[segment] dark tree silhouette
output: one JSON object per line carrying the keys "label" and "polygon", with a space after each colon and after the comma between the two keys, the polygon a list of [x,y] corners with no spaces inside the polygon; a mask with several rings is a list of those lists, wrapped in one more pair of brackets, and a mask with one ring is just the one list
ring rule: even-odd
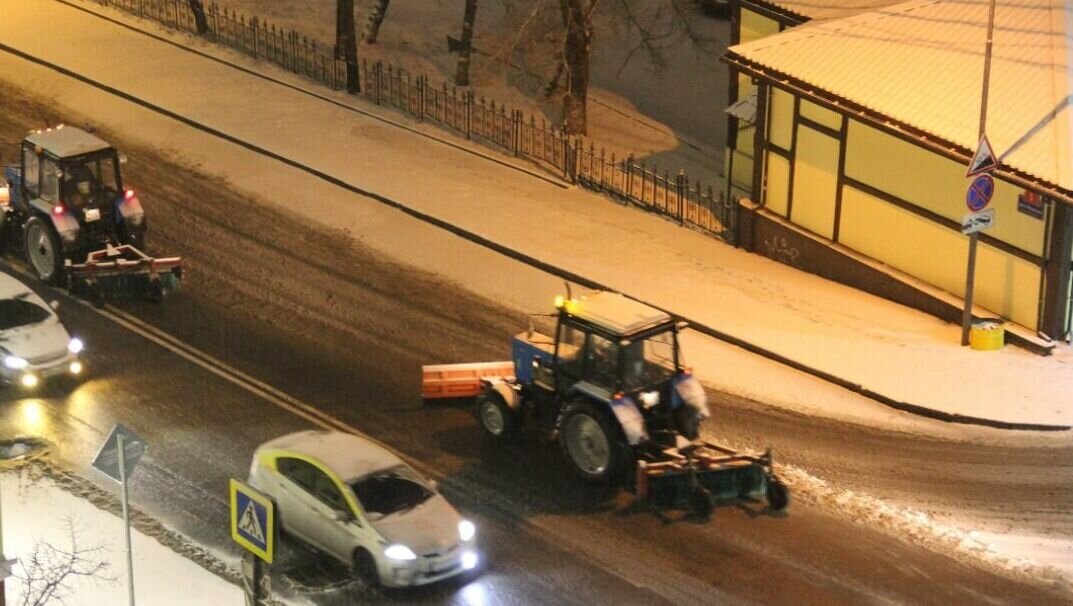
{"label": "dark tree silhouette", "polygon": [[468,86],[470,83],[470,70],[473,34],[478,4],[476,0],[466,0],[461,38],[455,81],[456,86]]}
{"label": "dark tree silhouette", "polygon": [[386,16],[390,0],[377,0],[367,22],[363,40],[368,44],[374,44],[376,43],[380,28]]}
{"label": "dark tree silhouette", "polygon": [[202,0],[189,0],[189,5],[195,20],[195,24],[198,35],[204,36],[209,33],[209,27]]}
{"label": "dark tree silhouette", "polygon": [[346,90],[351,93],[360,93],[357,56],[357,42],[354,15],[354,0],[337,0],[336,23],[336,33],[335,56],[345,62],[346,70]]}

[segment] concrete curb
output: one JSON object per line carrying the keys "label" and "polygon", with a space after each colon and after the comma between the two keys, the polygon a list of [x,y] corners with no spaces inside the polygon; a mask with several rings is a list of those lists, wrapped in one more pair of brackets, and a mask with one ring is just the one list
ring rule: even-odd
{"label": "concrete curb", "polygon": [[[560,278],[592,289],[619,292],[614,288],[493,241],[476,233],[377,193],[359,187],[307,165],[171,111],[67,69],[0,43],[0,50],[61,74],[246,149],[281,162],[343,189],[370,198],[419,220],[476,244]],[[946,412],[893,399],[873,391],[861,385],[791,359],[775,352],[673,312],[626,293],[621,293],[629,298],[661,310],[688,323],[699,332],[838,386],[892,408],[941,421],[1010,430],[1041,431],[1069,431],[1071,426],[1007,422]]]}

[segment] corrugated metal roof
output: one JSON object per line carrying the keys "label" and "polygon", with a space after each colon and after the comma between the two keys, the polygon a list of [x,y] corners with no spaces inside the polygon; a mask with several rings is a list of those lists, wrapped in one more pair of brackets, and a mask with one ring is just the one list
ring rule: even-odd
{"label": "corrugated metal roof", "polygon": [[904,0],[756,0],[761,4],[767,4],[808,20],[817,20],[838,19],[899,3]]}
{"label": "corrugated metal roof", "polygon": [[[812,23],[729,49],[729,54],[802,81],[817,88],[973,151],[977,145],[988,6],[988,0],[915,0],[843,19]],[[1071,81],[1073,74],[1073,0],[1000,0],[996,9],[992,70],[986,131],[1003,165],[1073,192]]]}

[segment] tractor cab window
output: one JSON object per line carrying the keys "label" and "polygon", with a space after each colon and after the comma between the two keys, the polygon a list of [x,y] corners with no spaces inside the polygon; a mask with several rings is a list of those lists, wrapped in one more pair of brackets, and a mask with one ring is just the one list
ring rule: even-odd
{"label": "tractor cab window", "polygon": [[45,158],[42,164],[41,175],[40,197],[45,200],[50,201],[57,201],[59,190],[59,170],[55,161],[50,158]]}
{"label": "tractor cab window", "polygon": [[119,192],[118,178],[116,164],[114,157],[110,155],[100,158],[99,163],[94,163],[101,187],[106,193],[115,194]]}
{"label": "tractor cab window", "polygon": [[99,180],[95,172],[97,165],[96,161],[86,163],[76,163],[68,166],[64,172],[63,195],[68,204],[74,208],[81,208],[89,204],[97,197],[99,190]]}
{"label": "tractor cab window", "polygon": [[560,325],[560,331],[557,355],[559,371],[570,377],[577,378],[581,376],[582,360],[581,352],[584,350],[586,333],[565,323]]}
{"label": "tractor cab window", "polygon": [[25,146],[23,149],[23,162],[24,167],[23,181],[26,189],[32,196],[30,197],[36,197],[39,187],[39,174],[40,170],[39,159],[32,146]]}
{"label": "tractor cab window", "polygon": [[618,360],[618,348],[616,343],[600,335],[592,334],[589,340],[589,344],[586,354],[586,379],[595,384],[610,390],[616,387]]}
{"label": "tractor cab window", "polygon": [[624,350],[624,389],[630,391],[655,385],[669,380],[676,371],[674,354],[675,346],[674,335],[670,330],[644,339],[631,342]]}

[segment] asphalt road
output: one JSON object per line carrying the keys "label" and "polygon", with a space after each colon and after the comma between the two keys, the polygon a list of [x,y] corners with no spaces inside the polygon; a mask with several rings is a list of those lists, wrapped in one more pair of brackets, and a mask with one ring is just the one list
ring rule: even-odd
{"label": "asphalt road", "polygon": [[[416,269],[382,260],[340,234],[313,229],[265,209],[216,180],[175,165],[169,157],[111,138],[139,160],[124,167],[129,180],[151,193],[151,248],[183,254],[190,272],[184,293],[163,305],[121,302],[123,311],[361,431],[393,445],[439,478],[447,495],[480,524],[490,567],[479,576],[415,592],[371,594],[346,581],[345,572],[293,547],[277,571],[281,584],[327,604],[383,601],[438,603],[761,603],[765,604],[950,603],[1058,603],[1063,597],[1043,587],[998,576],[798,503],[784,516],[770,516],[758,502],[722,506],[706,524],[676,514],[661,516],[632,508],[626,495],[589,489],[574,480],[555,447],[535,440],[497,451],[483,442],[470,411],[451,405],[425,406],[418,397],[420,363],[504,358],[508,337],[525,323],[518,315]],[[245,474],[253,447],[272,436],[309,427],[311,422],[240,386],[210,361],[199,365],[75,303],[64,302],[63,317],[90,345],[91,376],[79,387],[22,397],[16,392],[3,392],[2,433],[40,433],[57,444],[56,459],[107,486],[86,464],[112,423],[123,422],[147,439],[151,449],[134,483],[133,502],[203,545],[236,554],[226,531],[226,481]],[[848,485],[919,496],[957,508],[986,500],[1001,510],[1021,510],[1021,495],[1031,500],[1031,507],[1059,519],[1071,489],[1068,446],[1047,438],[1014,446],[992,433],[977,439],[896,434],[796,415],[721,394],[712,394],[716,414],[708,429],[740,441],[776,444],[783,459],[813,468]],[[51,111],[38,101],[12,92],[1,101],[0,140],[14,141]]]}

